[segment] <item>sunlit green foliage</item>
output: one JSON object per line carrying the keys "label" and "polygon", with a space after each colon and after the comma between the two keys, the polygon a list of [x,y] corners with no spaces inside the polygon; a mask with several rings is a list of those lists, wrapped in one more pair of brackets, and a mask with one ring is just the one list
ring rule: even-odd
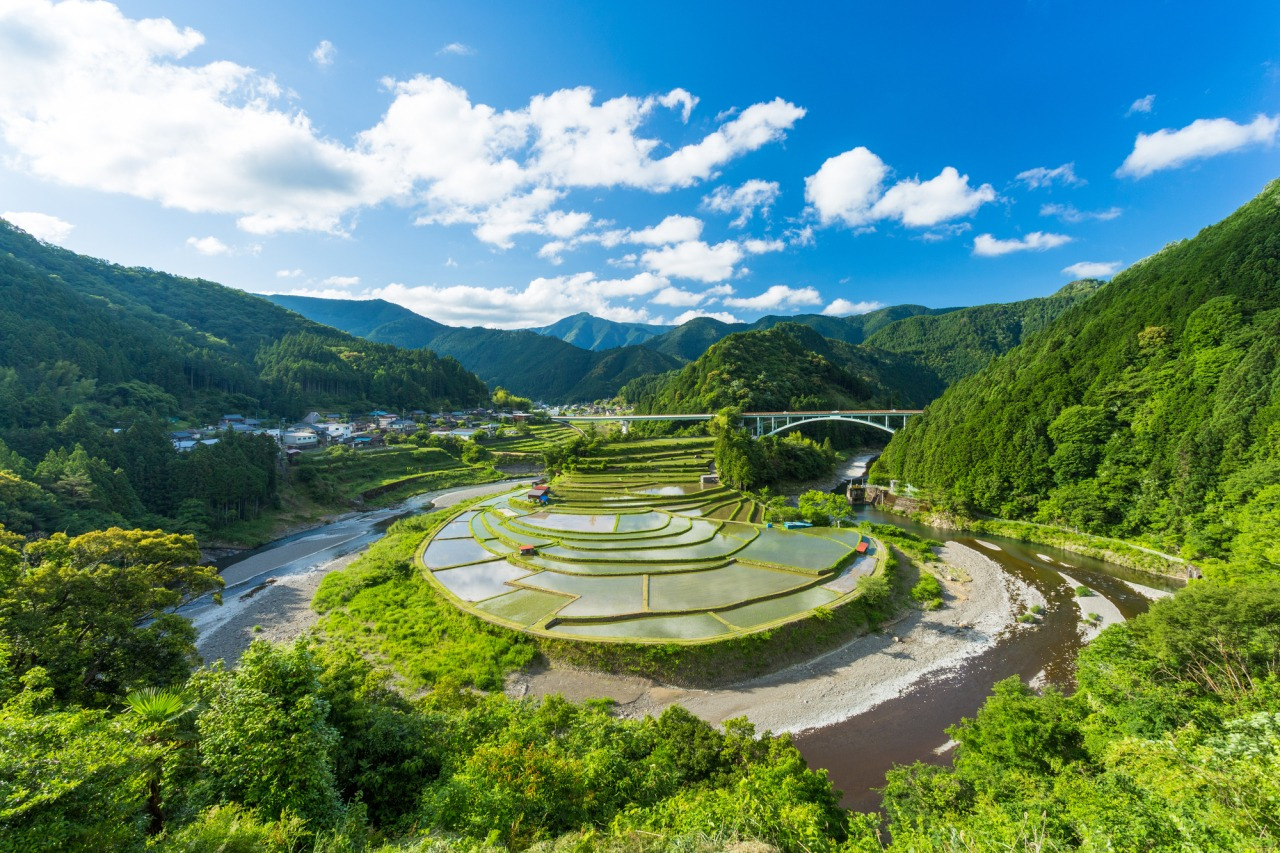
{"label": "sunlit green foliage", "polygon": [[879,475],[909,481],[943,504],[969,512],[1038,520],[1097,534],[1145,539],[1191,558],[1211,557],[1250,571],[1274,571],[1276,564],[1264,530],[1272,526],[1280,473],[1280,275],[1280,184],[1273,184],[1228,219],[1129,268],[1106,287],[976,375],[958,382],[924,415],[896,434],[876,468]]}

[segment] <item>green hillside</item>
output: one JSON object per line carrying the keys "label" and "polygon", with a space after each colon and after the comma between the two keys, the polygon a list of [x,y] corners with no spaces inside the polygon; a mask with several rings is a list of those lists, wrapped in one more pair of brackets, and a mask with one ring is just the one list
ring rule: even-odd
{"label": "green hillside", "polygon": [[625,382],[645,374],[668,371],[680,365],[677,360],[651,349],[635,346],[599,351],[584,349],[555,338],[529,330],[501,330],[478,327],[460,328],[445,326],[399,306],[379,300],[359,301],[276,295],[269,299],[316,321],[328,323],[368,339],[408,348],[429,348],[440,355],[452,357],[493,387],[501,386],[521,396],[558,403],[587,401],[613,397]]}
{"label": "green hillside", "polygon": [[912,408],[936,397],[944,387],[936,375],[910,358],[826,338],[805,325],[786,323],[771,329],[736,333],[711,346],[699,359],[662,379],[645,379],[627,386],[622,395],[641,412],[706,412],[728,407],[768,411],[877,407]]}
{"label": "green hillside", "polygon": [[1095,533],[1142,536],[1194,556],[1230,557],[1240,564],[1278,563],[1273,531],[1280,528],[1280,232],[1280,183],[1275,182],[1226,220],[1131,267],[1091,299],[1070,309],[1047,329],[952,388],[921,417],[895,436],[877,469],[880,474],[904,479],[970,511],[1059,523]]}
{"label": "green hillside", "polygon": [[670,326],[642,323],[611,321],[582,311],[547,326],[530,328],[530,331],[557,338],[580,348],[598,351],[642,343],[669,330]]}
{"label": "green hillside", "polygon": [[184,278],[146,269],[120,267],[39,242],[6,222],[0,225],[0,427],[36,427],[66,415],[78,403],[106,410],[135,408],[166,415],[186,413],[205,419],[230,410],[291,416],[303,414],[306,407],[383,405],[423,407],[446,401],[459,405],[481,402],[488,396],[485,387],[453,360],[371,344],[306,319],[245,292],[206,281]]}
{"label": "green hillside", "polygon": [[995,355],[1006,352],[1031,334],[1045,327],[1072,306],[1093,296],[1104,283],[1096,280],[1081,280],[1067,285],[1051,296],[1004,304],[992,304],[959,309],[940,314],[922,314],[901,318],[868,334],[865,342],[870,346],[914,357],[931,368],[948,384],[977,371]]}
{"label": "green hillside", "polygon": [[643,345],[683,361],[692,361],[698,358],[713,344],[736,332],[771,329],[782,323],[796,323],[812,328],[824,337],[853,344],[861,343],[870,335],[882,328],[904,318],[920,315],[941,315],[957,309],[932,309],[916,305],[899,305],[878,309],[869,313],[840,317],[831,317],[817,314],[769,315],[751,323],[728,323],[708,317],[698,317],[646,341]]}

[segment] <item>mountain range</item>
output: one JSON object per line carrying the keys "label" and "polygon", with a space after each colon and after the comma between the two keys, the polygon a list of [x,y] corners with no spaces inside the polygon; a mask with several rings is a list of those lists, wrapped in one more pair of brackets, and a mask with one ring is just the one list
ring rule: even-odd
{"label": "mountain range", "polygon": [[[523,330],[450,327],[383,300],[341,300],[276,294],[267,298],[306,317],[368,339],[407,348],[426,348],[454,358],[490,385],[545,401],[578,402],[614,397],[633,379],[652,388],[649,376],[675,370],[702,357],[714,345],[733,335],[762,333],[785,323],[806,327],[814,333],[808,340],[870,346],[881,351],[918,360],[925,370],[913,375],[923,383],[896,390],[898,399],[918,399],[923,388],[936,389],[924,398],[931,399],[943,384],[981,367],[992,355],[1005,351],[1079,300],[1089,298],[1101,283],[1087,280],[1069,285],[1051,296],[1014,303],[962,308],[933,309],[915,305],[897,305],[843,318],[812,314],[766,316],[752,323],[731,324],[703,316],[674,327],[615,322],[585,314],[574,315],[549,326]],[[640,341],[606,349],[592,348],[609,341]],[[828,390],[838,398],[846,395],[836,385]],[[766,339],[780,343],[791,337]],[[561,337],[584,342],[579,346]]]}

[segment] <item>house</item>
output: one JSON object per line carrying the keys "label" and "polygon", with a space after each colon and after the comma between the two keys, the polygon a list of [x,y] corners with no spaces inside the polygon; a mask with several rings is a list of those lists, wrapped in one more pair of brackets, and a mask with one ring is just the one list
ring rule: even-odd
{"label": "house", "polygon": [[352,424],[348,423],[324,423],[322,428],[331,440],[344,441],[350,438],[352,434]]}
{"label": "house", "polygon": [[526,495],[526,499],[544,505],[549,504],[549,487],[545,485],[540,485],[532,488]]}
{"label": "house", "polygon": [[402,418],[399,418],[390,422],[387,426],[388,429],[403,433],[410,433],[416,431],[418,425],[416,421]]}
{"label": "house", "polygon": [[234,424],[243,424],[245,420],[244,416],[240,414],[225,414],[220,418],[218,426],[222,429],[225,429]]}
{"label": "house", "polygon": [[314,411],[309,413],[302,419],[304,424],[316,424],[322,420],[320,413]]}
{"label": "house", "polygon": [[465,440],[474,440],[478,430],[474,429],[455,429],[449,432],[449,435]]}
{"label": "house", "polygon": [[294,465],[298,464],[303,452],[300,449],[295,447],[290,447],[285,449],[285,454],[289,464]]}
{"label": "house", "polygon": [[519,555],[525,557],[534,556],[538,552],[535,546],[526,544],[519,547]]}
{"label": "house", "polygon": [[286,448],[292,447],[297,448],[312,448],[318,446],[319,438],[315,432],[310,430],[291,430],[284,433],[283,438],[283,443]]}

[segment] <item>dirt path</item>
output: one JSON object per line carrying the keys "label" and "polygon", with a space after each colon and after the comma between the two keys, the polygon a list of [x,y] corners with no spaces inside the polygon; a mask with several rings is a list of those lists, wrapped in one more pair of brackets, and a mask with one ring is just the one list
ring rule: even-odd
{"label": "dirt path", "polygon": [[515,697],[560,694],[569,699],[612,698],[619,716],[635,718],[656,714],[675,703],[713,724],[744,715],[761,730],[796,732],[840,722],[900,694],[921,679],[949,670],[989,647],[1005,631],[1026,629],[1015,622],[1016,613],[1044,600],[1034,589],[1007,575],[993,561],[971,548],[951,541],[940,550],[940,555],[967,583],[944,582],[946,607],[933,613],[913,611],[879,633],[864,636],[818,658],[769,675],[726,688],[703,690],[670,687],[647,679],[556,668],[515,674],[508,681],[507,694]]}

